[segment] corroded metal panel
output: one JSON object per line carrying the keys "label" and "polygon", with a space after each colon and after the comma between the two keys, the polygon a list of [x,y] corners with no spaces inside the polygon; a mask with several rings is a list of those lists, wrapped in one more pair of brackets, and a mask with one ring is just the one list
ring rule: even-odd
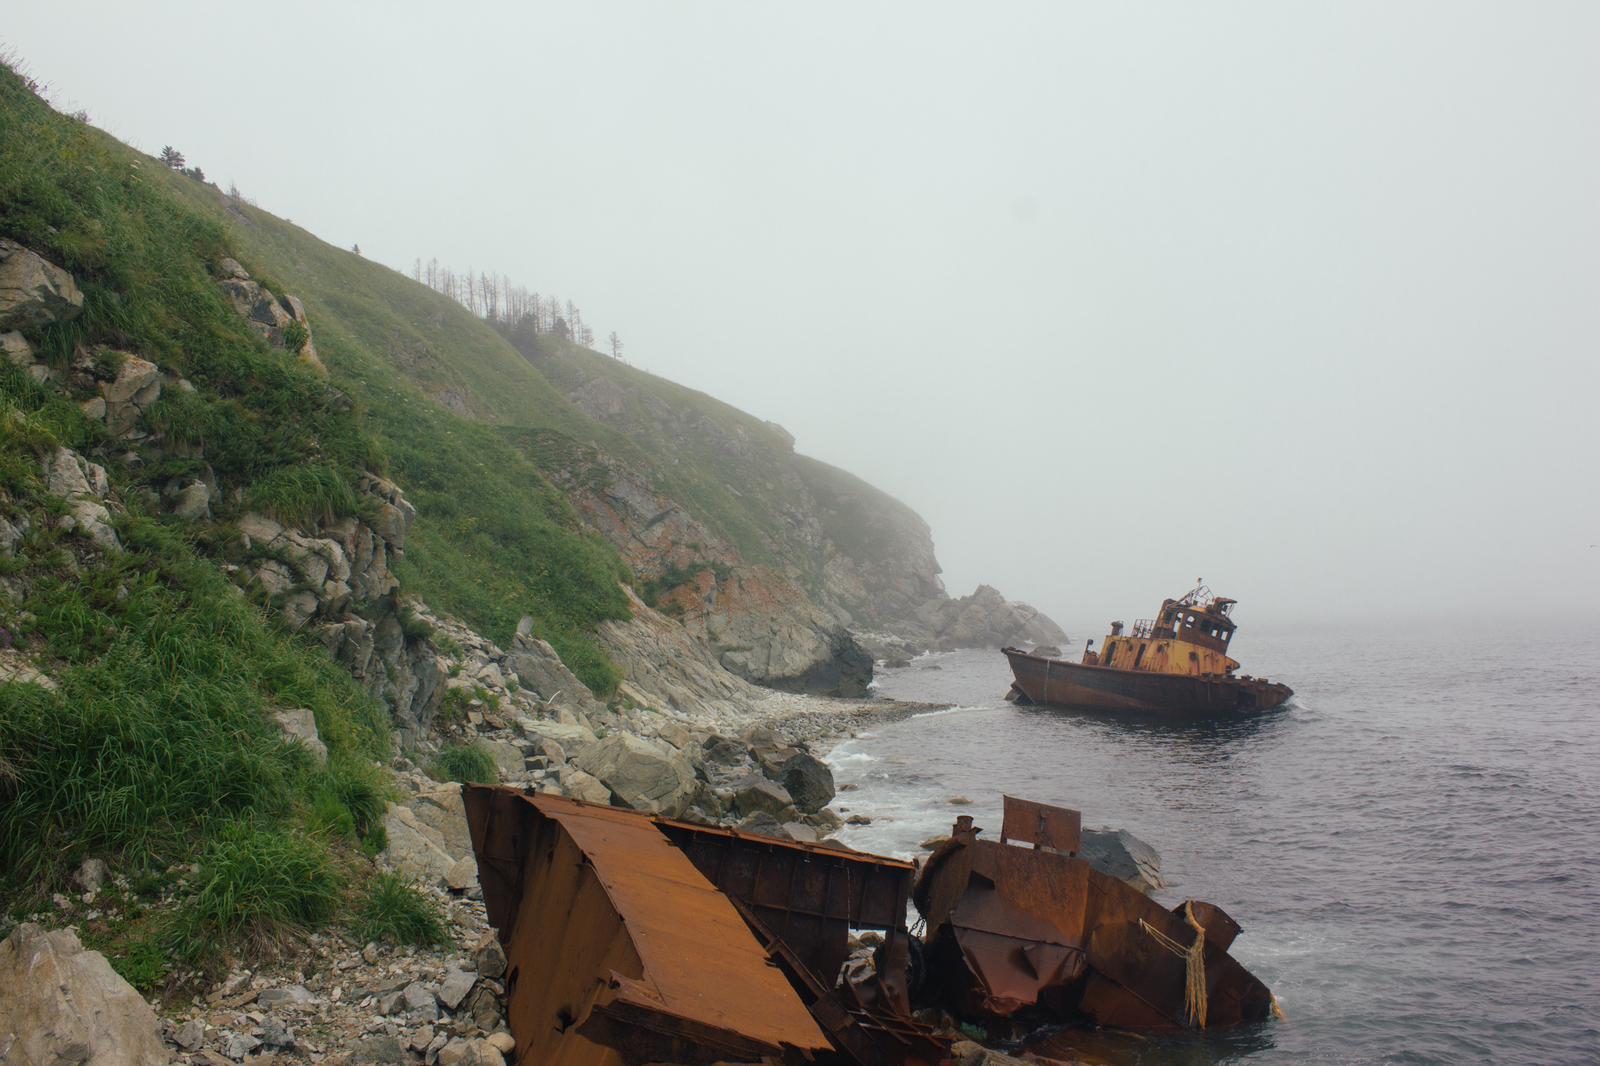
{"label": "corroded metal panel", "polygon": [[910,1016],[904,981],[904,916],[915,867],[905,862],[840,849],[783,840],[694,823],[660,819],[660,830],[682,849],[699,871],[723,892],[749,906],[753,915],[809,970],[831,987],[847,956],[850,929],[874,928],[885,932],[885,955],[897,961],[880,977],[885,986],[885,1008]]}
{"label": "corroded metal panel", "polygon": [[1001,842],[1020,841],[1074,855],[1081,849],[1081,812],[1071,809],[1056,807],[1004,795]]}
{"label": "corroded metal panel", "polygon": [[631,1066],[656,1060],[705,1065],[719,1060],[758,1061],[765,1056],[798,1064],[832,1045],[734,907],[663,834],[650,816],[564,798],[468,785],[463,790],[488,910],[508,955],[508,1022],[517,1041],[516,1062],[530,1066]]}
{"label": "corroded metal panel", "polygon": [[[1135,1028],[1213,1027],[1266,1018],[1272,1002],[1268,990],[1225,952],[1239,927],[1217,907],[1202,903],[1170,912],[1127,885],[1066,854],[977,839],[978,830],[964,817],[954,826],[952,838],[931,856],[914,888],[914,902],[926,920],[928,959],[939,972],[936,985],[949,1006],[960,1011],[1009,1017],[1036,1006],[1061,1017],[1080,1010],[1099,1024]],[[1190,986],[1190,974],[1204,986],[1206,1010],[1193,1009],[1201,1000]],[[1215,934],[1204,929],[1206,920],[1217,926]],[[1199,926],[1190,924],[1185,913],[1193,913]]]}

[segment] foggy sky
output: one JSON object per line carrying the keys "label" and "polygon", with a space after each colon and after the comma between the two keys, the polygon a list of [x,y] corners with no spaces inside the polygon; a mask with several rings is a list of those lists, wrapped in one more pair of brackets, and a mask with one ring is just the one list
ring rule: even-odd
{"label": "foggy sky", "polygon": [[215,179],[331,242],[408,271],[414,257],[498,273],[578,304],[599,338],[618,330],[632,363],[787,426],[801,451],[848,469],[913,506],[931,525],[949,591],[961,596],[983,580],[1048,612],[1081,639],[1115,618],[1144,617],[1197,578],[1240,601],[1240,623],[1290,617],[1575,612],[1600,590],[1600,454],[1596,441],[1600,323],[1600,7],[1590,4],[1071,5],[587,4],[573,6],[79,5],[11,5],[0,35],[59,102],[149,153],[173,144]]}

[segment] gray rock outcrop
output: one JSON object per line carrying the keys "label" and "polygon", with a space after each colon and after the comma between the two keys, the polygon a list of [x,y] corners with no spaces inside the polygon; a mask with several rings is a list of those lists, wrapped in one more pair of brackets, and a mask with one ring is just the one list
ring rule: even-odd
{"label": "gray rock outcrop", "polygon": [[617,732],[589,747],[576,761],[577,768],[597,779],[609,789],[615,803],[637,810],[677,817],[689,806],[698,785],[694,767],[680,753],[663,743],[654,743],[628,733]]}
{"label": "gray rock outcrop", "polygon": [[1119,879],[1141,891],[1148,893],[1168,885],[1160,873],[1160,858],[1155,849],[1126,830],[1103,827],[1098,830],[1082,829],[1079,857],[1101,872]]}
{"label": "gray rock outcrop", "polygon": [[319,531],[287,527],[265,515],[248,513],[235,523],[248,547],[269,548],[273,555],[234,569],[234,580],[244,588],[260,587],[289,629],[312,628],[331,657],[342,663],[369,693],[387,702],[403,745],[411,746],[426,738],[445,686],[446,674],[432,645],[424,638],[407,636],[394,597],[400,585],[388,567],[389,554],[400,550],[417,512],[394,483],[371,474],[358,479],[355,490],[376,501],[381,530],[349,516],[325,523]]}
{"label": "gray rock outcrop", "polygon": [[604,708],[589,689],[562,663],[558,654],[550,644],[532,634],[532,620],[525,617],[514,637],[512,649],[504,657],[505,665],[516,674],[522,686],[538,693],[545,702],[557,705],[569,705],[582,713],[591,713]]}
{"label": "gray rock outcrop", "polygon": [[169,1058],[155,1013],[136,990],[115,972],[102,953],[84,950],[72,930],[47,931],[24,922],[0,943],[0,1062],[13,1066],[167,1066]]}
{"label": "gray rock outcrop", "polygon": [[715,710],[736,715],[761,694],[749,682],[727,670],[718,662],[714,651],[682,626],[647,608],[631,589],[626,589],[633,617],[625,621],[606,621],[597,628],[596,639],[608,656],[623,671],[624,679],[618,693],[642,706],[665,707],[680,711]]}
{"label": "gray rock outcrop", "polygon": [[706,616],[706,624],[719,634],[721,666],[753,683],[789,691],[847,698],[863,697],[872,679],[873,661],[843,625],[803,598],[784,598],[764,607],[749,605],[742,609],[711,610]]}
{"label": "gray rock outcrop", "polygon": [[320,737],[313,712],[305,707],[272,711],[271,715],[287,738],[299,743],[311,754],[314,761],[318,766],[325,765],[328,757],[328,750]]}
{"label": "gray rock outcrop", "polygon": [[298,342],[289,353],[320,372],[325,372],[314,343],[310,324],[300,300],[292,295],[276,295],[252,279],[242,265],[232,258],[222,258],[218,268],[222,276],[216,283],[231,302],[236,312],[246,320],[251,330],[274,348],[290,350],[291,326],[297,325],[303,333],[303,339]]}
{"label": "gray rock outcrop", "polygon": [[924,650],[946,651],[961,648],[997,648],[1025,643],[1057,646],[1069,643],[1069,638],[1053,621],[1028,604],[1008,600],[992,586],[980,585],[972,595],[956,599],[946,597],[927,600],[904,618],[872,631],[858,631],[858,640],[880,658],[910,658]]}
{"label": "gray rock outcrop", "polygon": [[70,274],[14,241],[0,237],[0,331],[41,327],[76,317],[83,310],[84,298]]}
{"label": "gray rock outcrop", "polygon": [[68,502],[70,513],[61,518],[61,528],[75,531],[87,537],[99,550],[119,550],[121,545],[111,524],[111,515],[105,503],[110,489],[105,469],[62,446],[41,461],[42,473],[48,492]]}

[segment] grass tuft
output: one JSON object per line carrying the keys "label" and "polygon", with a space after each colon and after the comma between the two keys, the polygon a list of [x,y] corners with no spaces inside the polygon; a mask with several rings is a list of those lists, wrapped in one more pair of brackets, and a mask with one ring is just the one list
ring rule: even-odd
{"label": "grass tuft", "polygon": [[498,768],[490,755],[478,748],[468,745],[452,745],[443,749],[433,763],[432,772],[443,780],[465,783],[494,784],[498,781]]}
{"label": "grass tuft", "polygon": [[302,833],[279,830],[240,820],[219,825],[200,856],[196,898],[186,906],[167,934],[167,947],[181,958],[195,961],[226,945],[243,945],[248,953],[261,955],[273,953],[295,934],[333,918],[342,904],[342,879],[331,852],[319,839]]}
{"label": "grass tuft", "polygon": [[393,873],[379,872],[368,882],[363,906],[351,924],[351,929],[361,941],[384,940],[394,944],[413,944],[421,946],[431,946],[444,940],[445,934],[438,910],[432,900]]}

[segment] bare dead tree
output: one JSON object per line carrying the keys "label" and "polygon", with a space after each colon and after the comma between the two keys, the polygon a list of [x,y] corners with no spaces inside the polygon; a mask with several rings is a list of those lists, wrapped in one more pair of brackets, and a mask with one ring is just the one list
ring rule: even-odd
{"label": "bare dead tree", "polygon": [[608,342],[614,359],[620,360],[621,356],[620,353],[624,346],[617,332],[613,330],[608,337]]}

